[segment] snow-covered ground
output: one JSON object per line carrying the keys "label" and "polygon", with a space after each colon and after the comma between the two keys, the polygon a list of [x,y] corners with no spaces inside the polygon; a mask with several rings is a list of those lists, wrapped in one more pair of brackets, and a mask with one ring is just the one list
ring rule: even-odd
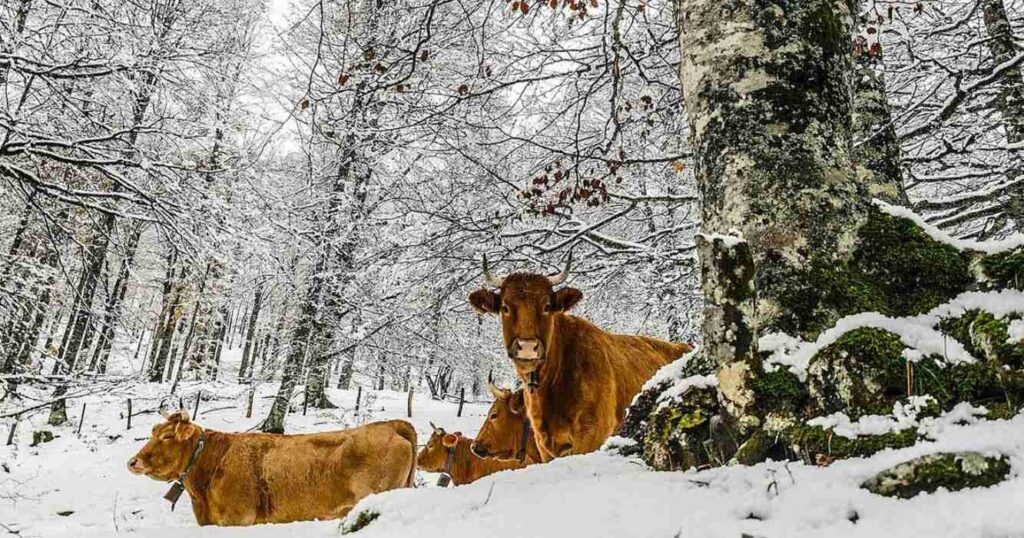
{"label": "snow-covered ground", "polygon": [[[435,488],[435,474],[420,473],[420,487],[366,498],[353,512],[376,511],[382,515],[356,535],[372,537],[624,537],[873,537],[953,538],[1024,537],[1024,477],[1024,415],[1009,421],[978,421],[968,412],[960,419],[929,422],[927,430],[933,441],[863,459],[839,461],[826,468],[780,462],[679,473],[650,472],[641,462],[602,452],[493,475],[471,485],[446,489]],[[135,535],[145,537],[314,537],[340,535],[339,521],[234,528],[197,528],[186,494],[172,513],[163,497],[168,485],[129,474],[125,463],[145,442],[151,426],[159,420],[154,410],[169,387],[165,385],[121,383],[97,393],[73,398],[68,405],[69,426],[47,427],[45,408],[20,421],[13,446],[0,446],[0,533],[27,537]],[[931,452],[969,450],[1009,455],[1014,471],[1010,479],[992,488],[951,493],[942,491],[905,501],[880,497],[858,488],[862,481],[897,463]],[[221,431],[246,431],[256,427],[268,411],[277,384],[262,384],[257,392],[252,418],[245,418],[247,387],[231,382],[181,384],[176,393],[191,412],[200,389],[204,395],[196,423]],[[291,433],[339,429],[375,420],[406,417],[406,393],[363,389],[360,413],[354,411],[356,391],[329,390],[337,409],[291,413],[285,425]],[[488,402],[466,403],[461,419],[456,417],[457,403],[432,401],[425,393],[415,394],[412,420],[423,444],[430,435],[430,423],[473,436],[485,418]],[[32,447],[32,431],[53,430],[57,439]],[[226,354],[224,380],[234,380],[235,349]],[[126,399],[131,397],[135,413],[132,430],[126,430]],[[0,420],[0,444],[6,440],[11,418]],[[83,402],[86,406],[80,435],[76,433]],[[132,370],[122,362],[112,369],[125,374]],[[14,409],[30,404],[26,398]]]}
{"label": "snow-covered ground", "polygon": [[[1018,473],[1024,464],[1024,416],[1012,420],[948,426],[934,433],[935,441],[862,459],[839,461],[826,468],[779,462],[681,473],[652,472],[636,461],[606,453],[566,458],[549,464],[495,475],[468,486],[443,490],[433,487],[434,475],[421,475],[426,487],[392,492],[365,499],[354,511],[373,510],[383,514],[357,535],[372,537],[444,536],[448,538],[489,536],[688,537],[783,537],[812,536],[1003,537],[1024,536],[1024,481]],[[167,485],[129,474],[124,463],[142,445],[156,414],[137,416],[130,431],[125,431],[125,397],[132,395],[137,410],[155,407],[160,386],[141,385],[75,400],[69,410],[74,426],[57,429],[57,440],[30,448],[31,430],[44,429],[45,412],[20,425],[15,447],[0,447],[0,524],[21,536],[107,536],[126,532],[145,537],[336,536],[341,532],[336,521],[240,529],[196,528],[186,495],[173,513],[162,498]],[[909,501],[878,497],[857,487],[864,479],[903,460],[938,450],[976,450],[1008,454],[1015,469],[1013,478],[990,489],[922,495]],[[388,391],[364,391],[364,398],[373,393],[369,412],[354,416],[354,391],[333,391],[331,396],[340,409],[290,414],[287,425],[294,432],[333,429],[368,420],[405,417],[406,394]],[[252,419],[244,418],[245,388],[225,382],[201,387],[215,398],[202,402],[197,423],[223,431],[243,431],[255,426],[268,409],[273,386],[262,387]],[[484,418],[486,403],[467,404],[462,418],[456,418],[456,404],[432,401],[417,393],[412,420],[424,441],[431,431],[428,421],[472,435]],[[189,408],[198,386],[186,383],[179,391]],[[81,436],[75,433],[83,399],[87,405]]]}
{"label": "snow-covered ground", "polygon": [[[198,532],[187,495],[183,495],[174,512],[162,497],[169,485],[128,473],[126,461],[146,443],[151,426],[161,420],[155,412],[133,417],[132,430],[126,430],[126,399],[132,397],[135,412],[155,409],[169,385],[139,384],[71,400],[68,409],[70,425],[56,429],[45,425],[47,414],[45,409],[18,424],[14,446],[0,446],[0,537],[12,531],[23,538],[58,536],[103,536],[132,532],[142,536],[183,536]],[[256,396],[252,418],[245,418],[248,388],[232,383],[182,383],[177,392],[191,413],[198,389],[213,398],[201,401],[197,424],[220,431],[245,431],[256,427],[268,412],[277,384],[263,385]],[[388,418],[406,418],[407,393],[363,390],[359,416],[354,411],[356,391],[330,390],[330,397],[339,409],[298,411],[287,416],[286,427],[290,433],[331,430]],[[461,418],[457,418],[457,403],[432,401],[427,394],[415,394],[412,421],[423,443],[431,433],[430,421],[451,431],[476,432],[489,406],[486,402],[465,404]],[[307,536],[336,536],[337,521],[299,525]],[[32,431],[51,430],[58,436],[54,441],[31,447]],[[296,528],[272,526],[265,532],[277,536],[296,532]],[[6,441],[11,418],[0,421],[0,444]],[[76,432],[83,402],[87,406],[80,436]],[[421,477],[432,486],[436,481],[436,475],[421,473]],[[245,536],[261,535],[246,531]]]}

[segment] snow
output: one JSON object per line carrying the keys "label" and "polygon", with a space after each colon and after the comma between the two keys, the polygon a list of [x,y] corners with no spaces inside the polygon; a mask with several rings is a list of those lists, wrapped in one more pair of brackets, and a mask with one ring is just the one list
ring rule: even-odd
{"label": "snow", "polygon": [[845,413],[835,413],[822,417],[817,417],[807,421],[808,425],[817,426],[849,439],[854,439],[860,436],[881,435],[913,428],[917,428],[919,434],[931,438],[936,438],[938,434],[953,425],[977,423],[988,411],[984,406],[975,406],[968,402],[958,403],[954,408],[938,417],[930,417],[918,418],[919,413],[933,398],[929,396],[911,396],[906,404],[896,401],[892,415],[866,415],[853,422]]}
{"label": "snow", "polygon": [[[742,534],[770,537],[912,537],[1024,536],[1024,513],[1015,506],[1024,495],[1024,479],[1018,474],[992,488],[953,493],[941,491],[905,501],[878,497],[857,487],[863,480],[899,462],[932,452],[969,450],[1007,454],[1017,470],[1024,464],[1024,416],[1008,421],[978,421],[975,409],[957,408],[940,419],[922,419],[918,427],[930,427],[934,440],[909,448],[880,453],[871,458],[839,461],[826,468],[777,462],[686,472],[651,472],[638,460],[601,452],[497,474],[470,485],[446,489],[432,488],[433,475],[420,474],[427,487],[389,492],[364,499],[353,513],[372,509],[383,514],[355,537],[442,536],[449,538],[510,537],[738,537]],[[161,497],[168,485],[128,474],[124,463],[143,444],[155,414],[137,416],[131,431],[125,432],[121,413],[126,395],[136,399],[136,409],[147,409],[158,402],[164,388],[143,383],[86,398],[87,410],[81,437],[70,427],[59,428],[56,441],[29,448],[30,431],[43,428],[44,412],[19,425],[16,447],[0,447],[0,459],[9,471],[0,471],[0,522],[25,537],[133,535],[143,537],[335,537],[340,532],[337,521],[235,528],[196,528],[186,495],[173,513]],[[353,391],[331,391],[331,396],[340,409],[291,413],[286,423],[291,431],[315,431],[342,427],[358,421],[405,417],[405,393],[363,390],[376,396],[368,414],[355,416]],[[269,406],[274,386],[261,387],[254,419],[243,418],[244,387],[228,383],[182,384],[186,407],[199,387],[213,397],[202,402],[198,423],[227,432],[253,427]],[[425,441],[431,420],[448,429],[474,433],[486,414],[487,402],[467,404],[462,418],[455,418],[455,404],[432,401],[417,392],[412,421]],[[71,422],[77,425],[79,405],[70,405]],[[632,441],[612,438],[607,446],[623,446]],[[74,512],[64,518],[55,514],[66,509]]]}
{"label": "snow", "polygon": [[[146,443],[152,425],[161,420],[152,412],[133,417],[132,430],[125,430],[126,397],[133,398],[134,413],[155,408],[169,387],[149,383],[119,387],[99,394],[72,400],[68,407],[70,426],[55,428],[46,426],[46,409],[22,421],[17,428],[15,446],[0,446],[0,524],[20,532],[21,538],[63,536],[104,536],[127,532],[142,536],[180,536],[185,535],[242,536],[242,532],[212,531],[197,532],[188,494],[182,496],[174,512],[162,497],[169,485],[128,473],[126,461]],[[414,397],[412,420],[406,418],[407,393],[363,389],[360,413],[354,410],[356,391],[330,389],[329,396],[339,409],[301,411],[300,390],[296,390],[297,411],[288,415],[285,428],[291,433],[339,429],[371,421],[395,418],[410,420],[416,428],[420,443],[425,443],[431,432],[430,421],[448,430],[475,433],[489,408],[489,402],[466,402],[462,417],[456,417],[457,403],[431,400],[427,394],[417,393]],[[230,383],[181,383],[178,393],[191,413],[198,389],[205,393],[196,422],[205,427],[227,432],[253,430],[266,416],[278,385],[269,383],[259,387],[252,418],[245,418],[247,386]],[[281,526],[264,526],[256,532],[245,530],[245,536],[281,536],[299,532],[308,537],[337,535],[338,521]],[[58,436],[54,441],[30,448],[33,430],[51,430]],[[0,443],[5,443],[11,418],[0,420]],[[436,484],[436,474],[420,472],[424,484]],[[84,403],[86,410],[81,436],[75,433]],[[64,518],[56,513],[69,510],[74,512]]]}
{"label": "snow", "polygon": [[922,315],[896,318],[885,316],[876,312],[864,312],[842,318],[831,328],[821,333],[815,342],[803,342],[791,336],[779,333],[768,334],[759,338],[759,349],[770,354],[766,364],[787,367],[802,380],[805,380],[810,359],[820,350],[834,343],[845,334],[856,329],[869,327],[887,330],[899,336],[902,342],[914,351],[904,353],[905,357],[913,363],[924,355],[936,355],[944,358],[947,363],[975,362],[976,360],[959,342],[944,335],[935,328],[941,319],[957,316],[968,310],[984,310],[999,318],[1015,312],[1024,312],[1024,292],[1017,290],[1002,290],[995,292],[966,292]]}
{"label": "snow", "polygon": [[548,464],[488,477],[474,484],[450,490],[396,491],[364,499],[352,514],[365,510],[380,512],[379,518],[356,535],[368,538],[406,536],[443,536],[447,538],[512,537],[739,537],[743,535],[771,537],[911,537],[952,538],[992,536],[1021,536],[1024,532],[1024,512],[1016,506],[1024,495],[1024,481],[1019,473],[992,488],[924,494],[909,500],[884,498],[860,489],[859,484],[873,475],[903,461],[934,452],[971,450],[1007,454],[1017,470],[1024,461],[1024,416],[1012,420],[948,426],[932,441],[908,448],[883,452],[869,458],[838,461],[825,468],[795,463],[769,462],[750,467],[738,466],[686,472],[650,472],[638,461],[603,452],[565,458]]}
{"label": "snow", "polygon": [[1024,341],[1024,319],[1018,319],[1010,321],[1008,328],[1008,342],[1012,343]]}
{"label": "snow", "polygon": [[674,401],[687,393],[692,389],[712,388],[718,386],[718,380],[716,375],[712,374],[707,376],[698,375],[687,377],[679,380],[660,394],[657,401],[659,409],[669,405]]}
{"label": "snow", "polygon": [[993,254],[1008,251],[1024,246],[1024,235],[1017,233],[1005,239],[992,241],[980,241],[955,238],[924,220],[924,218],[908,208],[889,204],[876,198],[873,203],[883,212],[892,216],[909,219],[921,228],[924,232],[937,241],[950,245],[962,251],[976,251],[988,254]]}
{"label": "snow", "polygon": [[713,242],[717,240],[721,241],[726,248],[734,248],[746,242],[739,230],[730,230],[730,234],[708,233],[702,233],[698,234],[709,242]]}
{"label": "snow", "polygon": [[651,378],[646,381],[641,390],[643,392],[655,388],[662,383],[668,381],[675,381],[683,378],[683,372],[690,359],[699,353],[699,346],[696,346],[693,350],[672,362],[661,367]]}

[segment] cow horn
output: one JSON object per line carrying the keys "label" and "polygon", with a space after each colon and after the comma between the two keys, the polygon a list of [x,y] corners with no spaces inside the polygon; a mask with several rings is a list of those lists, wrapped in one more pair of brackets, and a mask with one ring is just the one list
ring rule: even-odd
{"label": "cow horn", "polygon": [[564,282],[567,278],[569,274],[570,269],[572,260],[572,251],[570,251],[565,267],[561,273],[552,276],[548,276],[548,279],[551,285],[554,286],[558,285]]}
{"label": "cow horn", "polygon": [[484,278],[486,283],[491,286],[497,288],[501,288],[504,281],[504,277],[496,277],[490,273],[486,256],[484,253],[482,259],[483,272]]}
{"label": "cow horn", "polygon": [[436,432],[440,429],[431,421],[429,423],[432,428],[433,431]]}
{"label": "cow horn", "polygon": [[488,387],[493,396],[497,399],[502,399],[505,395],[504,391],[492,383],[488,383]]}

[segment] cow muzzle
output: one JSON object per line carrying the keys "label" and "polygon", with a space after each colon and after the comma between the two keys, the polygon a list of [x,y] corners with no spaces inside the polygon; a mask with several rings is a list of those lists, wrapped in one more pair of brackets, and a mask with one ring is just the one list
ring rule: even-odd
{"label": "cow muzzle", "polygon": [[127,465],[128,469],[132,474],[139,475],[145,474],[147,470],[138,457],[134,457],[129,460]]}
{"label": "cow muzzle", "polygon": [[543,343],[540,339],[527,339],[517,338],[512,343],[508,351],[510,359],[522,361],[538,361],[542,359],[545,351]]}
{"label": "cow muzzle", "polygon": [[473,453],[474,454],[479,457],[484,458],[488,457],[489,451],[485,445],[481,443],[477,442],[473,442],[470,448]]}

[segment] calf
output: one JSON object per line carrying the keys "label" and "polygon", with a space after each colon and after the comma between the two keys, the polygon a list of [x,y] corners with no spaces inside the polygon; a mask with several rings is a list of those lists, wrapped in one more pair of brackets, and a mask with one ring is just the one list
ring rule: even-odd
{"label": "calf", "polygon": [[512,391],[507,389],[501,389],[490,383],[489,387],[495,399],[484,422],[471,446],[471,450],[480,457],[508,460],[515,460],[528,465],[542,461],[525,407],[523,390]]}
{"label": "calf", "polygon": [[412,486],[415,475],[416,432],[408,422],[398,420],[373,423],[347,430],[297,435],[255,433],[233,434],[205,429],[191,422],[186,410],[165,416],[166,421],[153,427],[151,439],[127,464],[132,473],[175,484],[166,497],[174,503],[182,488],[189,493],[195,518],[199,525],[246,525],[344,517],[359,500],[372,493]]}
{"label": "calf", "polygon": [[[434,430],[427,444],[422,448],[417,457],[417,467],[423,471],[443,473],[451,477],[452,482],[456,485],[468,484],[490,474],[503,470],[523,468],[523,464],[517,461],[507,461],[481,458],[472,453],[470,448],[474,439],[462,436],[461,432],[447,433],[442,429],[432,425]],[[442,478],[441,486],[445,484]]]}

